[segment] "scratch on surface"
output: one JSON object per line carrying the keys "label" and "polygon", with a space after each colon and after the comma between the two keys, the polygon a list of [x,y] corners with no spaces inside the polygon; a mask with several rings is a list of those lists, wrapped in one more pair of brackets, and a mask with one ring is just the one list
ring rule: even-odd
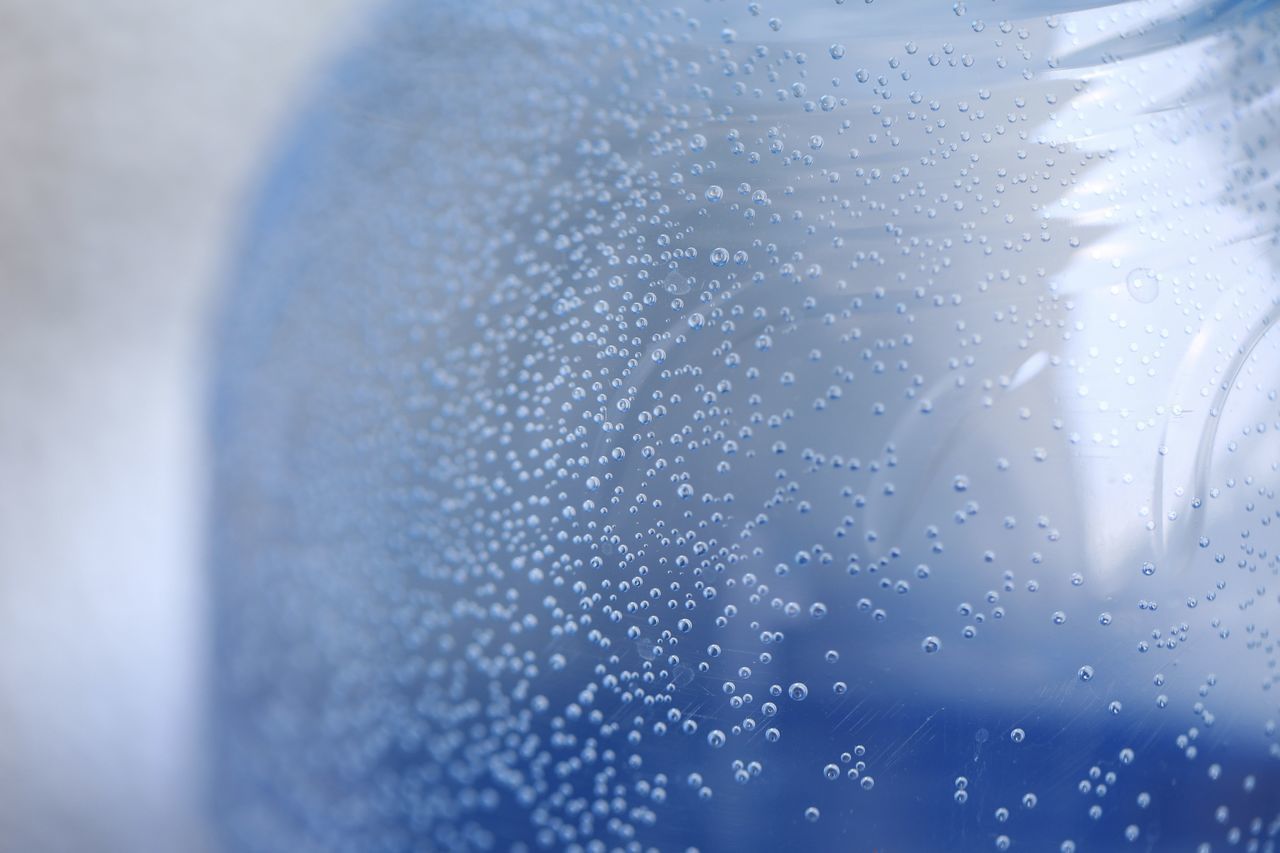
{"label": "scratch on surface", "polygon": [[945,709],[945,705],[931,714],[904,740],[893,751],[886,759],[884,767],[887,770],[892,767],[897,758],[911,741],[926,728],[933,719]]}

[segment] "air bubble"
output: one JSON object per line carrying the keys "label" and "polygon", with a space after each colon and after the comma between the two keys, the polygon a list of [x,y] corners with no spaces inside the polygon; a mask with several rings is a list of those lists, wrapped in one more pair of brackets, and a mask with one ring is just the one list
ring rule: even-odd
{"label": "air bubble", "polygon": [[1142,267],[1131,270],[1126,278],[1126,288],[1131,297],[1138,302],[1148,304],[1156,300],[1159,294],[1159,284],[1157,275],[1150,269]]}

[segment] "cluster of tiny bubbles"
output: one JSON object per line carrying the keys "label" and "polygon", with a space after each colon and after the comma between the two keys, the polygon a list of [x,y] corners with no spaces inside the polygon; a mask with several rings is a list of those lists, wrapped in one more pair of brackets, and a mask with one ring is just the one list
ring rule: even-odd
{"label": "cluster of tiny bubbles", "polygon": [[215,409],[235,433],[218,457],[220,699],[236,710],[226,751],[234,815],[250,849],[566,849],[947,849],[955,823],[919,819],[931,805],[987,828],[983,847],[1073,850],[1095,831],[1142,846],[1210,830],[1259,848],[1280,812],[1277,613],[1280,371],[1274,216],[1280,207],[1273,85],[1280,5],[1188,2],[1166,18],[1156,4],[1055,2],[851,3],[705,3],[533,0],[495,5],[422,2],[370,61],[376,65],[305,144],[303,200],[272,199],[306,221],[256,237],[254,323],[281,337],[231,346],[241,368]]}

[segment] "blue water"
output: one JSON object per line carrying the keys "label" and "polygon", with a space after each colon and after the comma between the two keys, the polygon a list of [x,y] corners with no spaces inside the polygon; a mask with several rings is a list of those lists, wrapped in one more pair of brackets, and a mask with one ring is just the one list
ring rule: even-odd
{"label": "blue water", "polygon": [[229,850],[1273,850],[1280,830],[1276,556],[1280,352],[1270,329],[1277,307],[1276,3],[989,2],[569,3],[394,3],[319,91],[262,192],[220,327],[211,434],[216,457],[209,571],[216,601],[212,800]]}

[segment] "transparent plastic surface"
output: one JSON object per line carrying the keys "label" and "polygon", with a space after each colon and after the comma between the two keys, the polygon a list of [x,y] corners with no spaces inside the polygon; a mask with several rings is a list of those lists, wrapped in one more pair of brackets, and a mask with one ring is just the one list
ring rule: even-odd
{"label": "transparent plastic surface", "polygon": [[218,461],[210,570],[218,605],[214,800],[232,850],[656,849],[1045,850],[1274,850],[1280,827],[1280,743],[1277,738],[1279,354],[1271,326],[1277,307],[1276,4],[1268,2],[774,2],[398,3],[319,97],[263,196],[221,332],[213,432]]}

